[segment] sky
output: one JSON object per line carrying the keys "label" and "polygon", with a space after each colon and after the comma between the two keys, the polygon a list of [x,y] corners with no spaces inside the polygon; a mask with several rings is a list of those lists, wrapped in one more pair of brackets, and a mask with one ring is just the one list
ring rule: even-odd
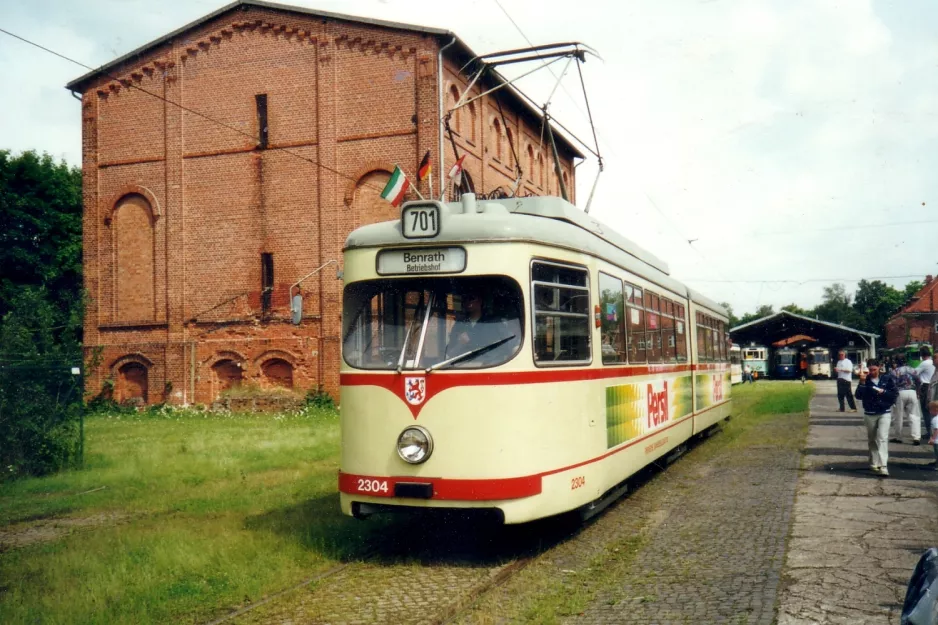
{"label": "sky", "polygon": [[[938,4],[930,0],[581,0],[577,2],[510,0],[293,0],[287,4],[452,30],[479,54],[533,44],[580,41],[594,48],[602,59],[589,58],[582,68],[604,162],[590,213],[667,262],[672,276],[715,300],[729,302],[738,316],[762,305],[812,307],[820,302],[823,287],[837,280],[853,293],[860,278],[879,278],[900,288],[912,278],[938,273],[938,79]],[[0,3],[0,27],[95,68],[226,4],[209,0],[6,0]],[[88,70],[0,33],[0,81],[7,95],[0,102],[0,149],[44,151],[78,166],[81,158],[80,104],[63,86]],[[573,67],[549,103],[553,115],[585,141],[592,139],[582,92]],[[543,70],[518,82],[538,103],[548,99],[558,79]],[[592,156],[577,169],[577,198],[582,209],[598,172]]]}

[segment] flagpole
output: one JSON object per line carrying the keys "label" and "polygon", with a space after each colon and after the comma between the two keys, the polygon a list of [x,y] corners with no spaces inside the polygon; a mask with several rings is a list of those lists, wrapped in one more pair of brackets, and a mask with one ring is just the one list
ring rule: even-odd
{"label": "flagpole", "polygon": [[432,201],[434,197],[433,188],[433,179],[432,172],[428,175],[427,179],[429,188],[429,195]]}
{"label": "flagpole", "polygon": [[408,184],[414,191],[423,202],[425,199],[420,192],[417,187],[412,181],[412,180],[406,173],[402,168],[402,173],[403,173]]}

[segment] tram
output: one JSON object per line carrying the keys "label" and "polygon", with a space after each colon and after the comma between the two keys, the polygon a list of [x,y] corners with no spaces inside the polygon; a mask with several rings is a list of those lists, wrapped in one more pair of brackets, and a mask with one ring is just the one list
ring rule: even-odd
{"label": "tram", "polygon": [[748,365],[753,373],[757,373],[760,378],[767,377],[769,369],[768,364],[769,363],[768,348],[764,346],[760,346],[750,342],[750,345],[742,347],[742,363],[744,367]]}
{"label": "tram", "polygon": [[343,513],[361,518],[377,513],[430,508],[493,510],[504,523],[521,523],[574,510],[589,517],[626,491],[628,477],[655,460],[678,456],[689,442],[731,415],[726,311],[720,305],[671,278],[667,265],[564,200],[552,196],[483,201],[465,193],[457,203],[422,201],[403,204],[400,220],[369,225],[351,232],[345,243],[342,335],[340,501]]}
{"label": "tram", "polygon": [[773,376],[779,379],[792,379],[798,376],[798,362],[799,354],[796,349],[789,347],[782,347],[774,351],[773,364]]}
{"label": "tram", "polygon": [[927,347],[930,351],[932,348],[932,344],[925,342],[914,342],[904,346],[898,350],[898,355],[902,357],[907,365],[914,368],[921,364],[922,360],[920,353],[920,351],[923,347]]}
{"label": "tram", "polygon": [[737,344],[731,344],[729,352],[731,384],[733,385],[740,384],[742,380],[741,347]]}
{"label": "tram", "polygon": [[831,367],[831,358],[829,349],[821,347],[813,347],[808,349],[808,375],[813,378],[830,378],[832,370]]}

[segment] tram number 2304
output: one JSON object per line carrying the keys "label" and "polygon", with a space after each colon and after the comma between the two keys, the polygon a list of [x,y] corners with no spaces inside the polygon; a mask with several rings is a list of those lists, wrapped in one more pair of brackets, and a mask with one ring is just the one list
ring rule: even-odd
{"label": "tram number 2304", "polygon": [[571,478],[571,491],[585,486],[585,477],[581,476]]}
{"label": "tram number 2304", "polygon": [[389,488],[387,480],[367,479],[358,478],[357,483],[357,488],[358,492],[369,493],[367,492],[378,493],[389,493]]}
{"label": "tram number 2304", "polygon": [[438,206],[422,206],[418,205],[405,208],[402,213],[402,228],[404,237],[409,238],[431,238],[439,235],[440,225],[440,212]]}

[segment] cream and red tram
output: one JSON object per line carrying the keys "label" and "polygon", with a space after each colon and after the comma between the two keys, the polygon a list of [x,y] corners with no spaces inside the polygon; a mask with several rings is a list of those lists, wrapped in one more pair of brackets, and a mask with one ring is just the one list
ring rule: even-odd
{"label": "cream and red tram", "polygon": [[725,312],[720,306],[669,277],[667,265],[565,201],[551,197],[479,201],[467,193],[460,203],[412,202],[403,206],[400,220],[361,227],[350,234],[345,245],[341,390],[341,454],[339,484],[342,511],[357,516],[403,508],[497,509],[506,523],[521,523],[575,509],[594,510],[620,492],[625,479],[656,459],[679,452],[687,441],[730,415],[730,383]]}

